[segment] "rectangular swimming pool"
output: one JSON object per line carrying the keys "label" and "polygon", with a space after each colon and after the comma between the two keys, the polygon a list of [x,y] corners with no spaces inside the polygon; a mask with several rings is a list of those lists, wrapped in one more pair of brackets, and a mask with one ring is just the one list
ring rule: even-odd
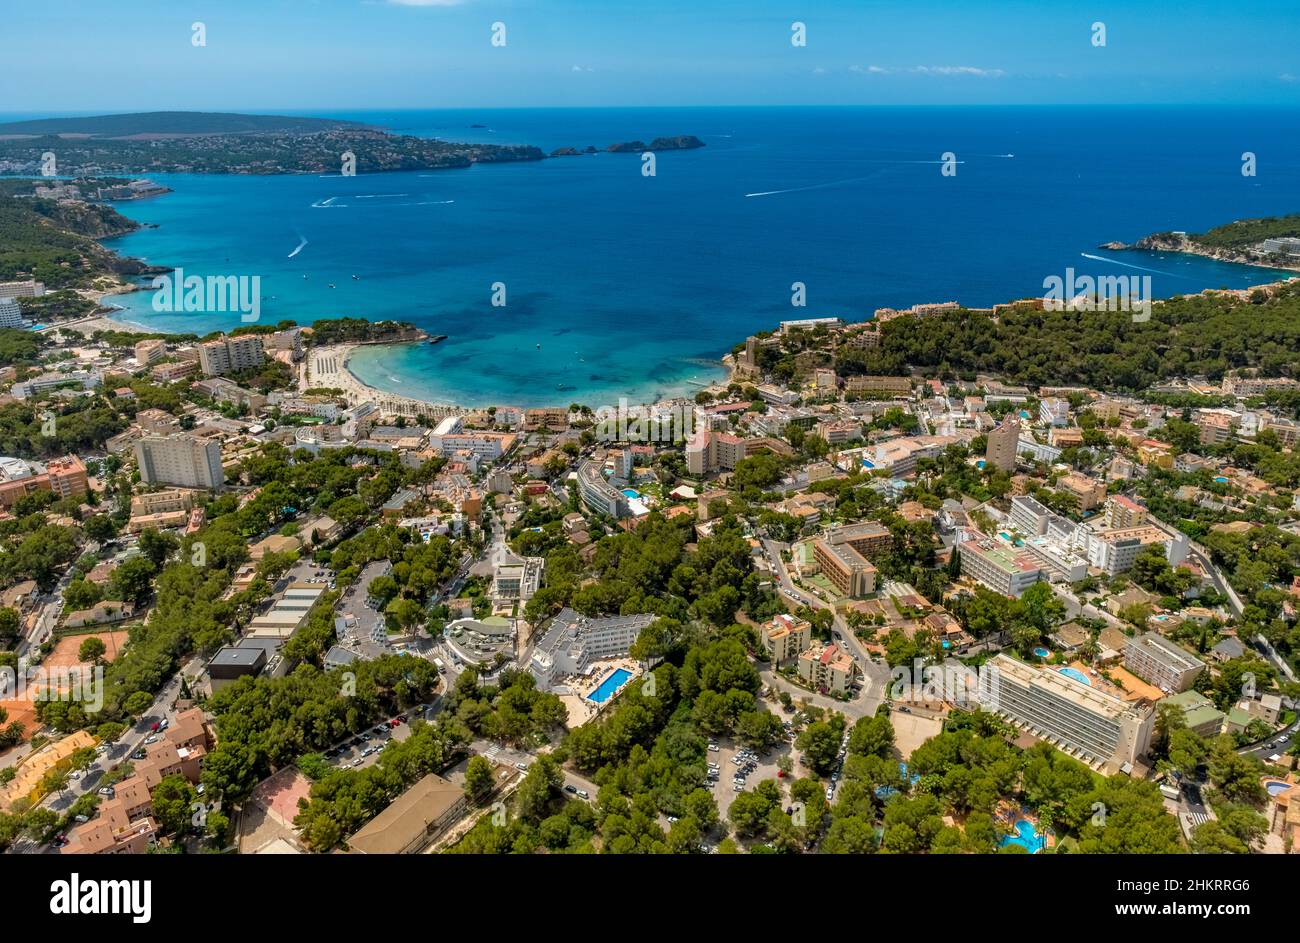
{"label": "rectangular swimming pool", "polygon": [[602,704],[610,698],[633,675],[627,670],[619,667],[609,674],[594,691],[587,695],[587,700],[595,703]]}

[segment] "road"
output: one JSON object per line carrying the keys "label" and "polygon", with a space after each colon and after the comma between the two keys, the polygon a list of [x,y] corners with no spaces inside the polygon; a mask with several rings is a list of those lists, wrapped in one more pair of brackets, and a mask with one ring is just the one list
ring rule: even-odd
{"label": "road", "polygon": [[1115,628],[1124,629],[1125,623],[1104,610],[1098,608],[1091,603],[1082,601],[1072,593],[1065,584],[1055,583],[1049,583],[1050,587],[1055,594],[1064,604],[1067,621],[1078,618],[1081,614],[1087,618],[1104,621]]}
{"label": "road", "polygon": [[818,706],[836,710],[852,718],[872,715],[883,700],[889,678],[889,669],[887,665],[874,659],[861,641],[849,627],[843,615],[835,610],[833,606],[809,592],[798,589],[791,578],[780,553],[788,546],[763,535],[761,542],[775,578],[784,596],[792,601],[831,612],[834,641],[853,656],[863,678],[861,693],[851,701],[845,702],[810,692],[782,678],[773,671],[765,669],[760,672],[767,683],[798,698],[804,698]]}
{"label": "road", "polygon": [[[476,739],[470,744],[471,752],[482,755],[494,762],[507,766],[512,766],[524,773],[537,759],[539,755],[532,751],[508,746],[482,739]],[[563,778],[563,786],[572,786],[574,791],[569,794],[583,799],[576,791],[580,790],[586,793],[585,801],[594,802],[599,788],[593,781],[570,769],[561,767]]]}
{"label": "road", "polygon": [[[114,742],[108,746],[82,774],[78,779],[69,779],[64,789],[46,796],[40,805],[62,815],[81,797],[96,790],[104,775],[113,768],[126,761],[143,746],[146,739],[155,733],[153,725],[166,719],[169,723],[175,719],[174,703],[179,695],[182,677],[197,678],[202,671],[203,661],[195,657],[160,690],[154,701],[141,717]],[[10,849],[13,853],[40,853],[53,850],[50,846],[39,844],[24,838],[15,842]]]}
{"label": "road", "polygon": [[1237,752],[1243,755],[1253,755],[1263,762],[1268,762],[1269,757],[1276,754],[1285,754],[1293,744],[1295,736],[1300,729],[1300,716],[1291,724],[1271,735],[1263,741],[1240,748]]}

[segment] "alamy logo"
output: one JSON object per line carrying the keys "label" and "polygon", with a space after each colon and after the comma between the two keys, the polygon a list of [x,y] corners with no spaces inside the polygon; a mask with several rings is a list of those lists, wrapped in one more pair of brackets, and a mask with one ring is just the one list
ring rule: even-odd
{"label": "alamy logo", "polygon": [[73,872],[68,880],[58,880],[51,883],[50,913],[57,915],[86,915],[130,914],[135,924],[151,922],[151,880],[81,880],[78,873]]}
{"label": "alamy logo", "polygon": [[961,706],[980,705],[983,709],[996,712],[999,706],[1000,680],[997,672],[988,666],[974,668],[955,662],[927,666],[919,657],[911,665],[899,664],[891,669],[889,695],[892,700],[906,702],[947,702]]}
{"label": "alamy logo", "polygon": [[55,701],[73,702],[83,705],[87,713],[98,713],[104,706],[104,673],[102,667],[85,668],[73,666],[46,668],[42,666],[30,669],[23,665],[17,670],[10,666],[0,667],[0,700],[25,700],[34,702]]}
{"label": "alamy logo", "polygon": [[1073,267],[1066,269],[1065,278],[1053,275],[1044,279],[1044,309],[1054,311],[1066,310],[1079,311],[1132,311],[1135,324],[1150,321],[1153,283],[1150,275],[1134,276],[1077,276]]}
{"label": "alamy logo", "polygon": [[260,276],[211,275],[207,276],[185,276],[182,268],[177,268],[173,273],[156,276],[151,283],[156,290],[152,302],[153,309],[158,312],[184,313],[206,313],[239,312],[244,323],[251,323],[260,320]]}

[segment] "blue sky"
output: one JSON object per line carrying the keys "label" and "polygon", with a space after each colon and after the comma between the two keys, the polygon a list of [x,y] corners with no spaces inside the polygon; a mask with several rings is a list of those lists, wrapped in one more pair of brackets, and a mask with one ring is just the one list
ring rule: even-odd
{"label": "blue sky", "polygon": [[[4,5],[5,61],[0,73],[0,112],[91,112],[157,109],[340,110],[373,108],[776,104],[1215,103],[1300,104],[1300,23],[1295,0],[1124,2],[1056,0],[666,0],[157,0],[43,0]],[[807,46],[790,44],[792,22],[806,23]],[[494,22],[506,24],[506,47],[489,43]],[[207,46],[191,44],[192,22],[206,25]],[[1106,47],[1091,44],[1094,22],[1105,23]]]}

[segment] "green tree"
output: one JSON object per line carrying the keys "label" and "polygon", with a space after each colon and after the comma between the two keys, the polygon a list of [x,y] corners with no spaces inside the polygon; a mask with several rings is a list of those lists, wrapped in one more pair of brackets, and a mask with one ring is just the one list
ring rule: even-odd
{"label": "green tree", "polygon": [[464,787],[464,792],[467,798],[475,802],[481,801],[485,796],[489,794],[493,786],[493,770],[491,762],[481,755],[475,755],[470,759],[466,769]]}

